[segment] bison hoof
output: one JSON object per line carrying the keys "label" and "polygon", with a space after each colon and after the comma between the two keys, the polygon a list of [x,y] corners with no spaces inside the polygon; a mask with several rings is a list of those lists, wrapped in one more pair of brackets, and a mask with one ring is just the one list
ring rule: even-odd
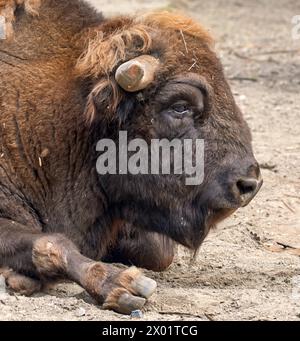
{"label": "bison hoof", "polygon": [[157,287],[157,283],[153,280],[149,278],[142,275],[141,274],[132,284],[132,286],[135,291],[143,297],[147,299],[150,298],[155,291]]}
{"label": "bison hoof", "polygon": [[[101,287],[96,290],[93,290],[92,296],[99,302],[103,304],[103,308],[115,311],[122,314],[131,314],[132,311],[141,309],[156,290],[157,284],[155,281],[143,275],[137,268],[133,267],[123,270],[118,269],[112,266],[108,266],[106,278],[102,283]],[[98,271],[91,271],[96,274]],[[93,279],[92,283],[97,283]]]}

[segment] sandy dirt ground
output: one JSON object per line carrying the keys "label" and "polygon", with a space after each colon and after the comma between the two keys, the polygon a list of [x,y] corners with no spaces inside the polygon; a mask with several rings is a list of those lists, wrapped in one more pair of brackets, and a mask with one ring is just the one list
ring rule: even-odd
{"label": "sandy dirt ground", "polygon": [[[236,99],[252,129],[256,156],[262,167],[264,185],[259,194],[248,207],[240,210],[211,233],[204,243],[196,261],[192,262],[189,252],[179,248],[176,260],[167,272],[157,274],[146,272],[158,281],[158,291],[144,309],[144,320],[300,320],[300,123],[300,40],[292,40],[292,17],[300,13],[300,2],[296,0],[215,0],[141,1],[124,1],[93,0],[94,5],[106,14],[127,13],[147,9],[178,9],[191,15],[212,31],[217,41],[216,49],[222,60]],[[132,320],[127,316],[122,316],[112,312],[100,310],[79,286],[72,284],[60,284],[49,291],[30,298],[19,296],[10,296],[0,300],[0,320]]]}

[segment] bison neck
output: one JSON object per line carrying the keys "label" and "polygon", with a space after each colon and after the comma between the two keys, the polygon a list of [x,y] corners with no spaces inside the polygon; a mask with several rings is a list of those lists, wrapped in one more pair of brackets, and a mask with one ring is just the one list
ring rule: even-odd
{"label": "bison neck", "polygon": [[87,27],[101,22],[102,17],[80,1],[66,2],[54,0],[43,2],[43,14],[38,18],[32,19],[20,12],[16,22],[15,42],[11,43],[0,41],[0,206],[0,213],[6,217],[40,230],[62,232],[81,245],[84,243],[82,236],[97,224],[101,227],[101,221],[108,223],[108,219],[103,218],[105,199],[98,184],[98,176],[96,172],[96,150],[94,145],[101,137],[101,131],[88,131],[83,114],[86,100],[86,96],[79,81],[73,75],[73,69],[76,61],[81,52],[79,45],[74,37]]}

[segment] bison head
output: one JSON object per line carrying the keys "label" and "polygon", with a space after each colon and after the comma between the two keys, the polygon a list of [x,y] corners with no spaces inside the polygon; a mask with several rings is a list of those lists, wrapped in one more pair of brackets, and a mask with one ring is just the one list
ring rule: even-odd
{"label": "bison head", "polygon": [[91,87],[86,106],[87,117],[100,139],[105,137],[118,141],[118,132],[122,130],[128,132],[128,140],[140,138],[149,143],[154,139],[204,139],[204,179],[200,185],[186,186],[185,174],[156,175],[152,174],[110,174],[99,176],[100,187],[106,194],[109,214],[114,218],[122,218],[138,227],[165,234],[183,245],[196,249],[207,234],[210,228],[240,207],[246,206],[258,191],[262,183],[259,168],[252,151],[250,131],[234,99],[225,77],[221,64],[214,51],[211,36],[199,25],[187,17],[163,12],[145,15],[137,19],[119,18],[105,22],[91,33],[85,53],[79,59],[77,69],[81,76],[88,77]]}

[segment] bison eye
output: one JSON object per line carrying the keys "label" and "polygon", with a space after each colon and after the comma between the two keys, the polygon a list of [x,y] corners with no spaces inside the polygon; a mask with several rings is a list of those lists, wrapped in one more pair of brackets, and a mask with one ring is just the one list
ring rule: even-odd
{"label": "bison eye", "polygon": [[184,102],[178,102],[174,104],[170,107],[170,110],[174,113],[179,116],[182,116],[190,114],[192,112],[191,108],[188,103]]}

